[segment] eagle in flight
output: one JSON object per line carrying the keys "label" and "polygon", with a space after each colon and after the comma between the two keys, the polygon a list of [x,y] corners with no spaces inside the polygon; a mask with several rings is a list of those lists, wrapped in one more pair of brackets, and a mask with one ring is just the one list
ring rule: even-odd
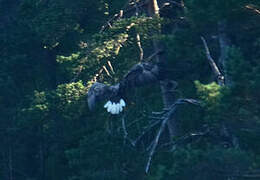
{"label": "eagle in flight", "polygon": [[102,83],[97,82],[92,85],[88,92],[88,105],[90,110],[93,110],[98,102],[105,100],[107,100],[107,101],[104,106],[105,109],[106,107],[108,113],[114,114],[118,114],[123,111],[123,109],[126,105],[126,103],[124,99],[126,92],[127,91],[132,88],[143,86],[157,82],[159,79],[159,68],[157,64],[156,64],[145,62],[141,63],[139,63],[133,66],[130,70],[123,78],[120,82],[114,85],[109,86]]}

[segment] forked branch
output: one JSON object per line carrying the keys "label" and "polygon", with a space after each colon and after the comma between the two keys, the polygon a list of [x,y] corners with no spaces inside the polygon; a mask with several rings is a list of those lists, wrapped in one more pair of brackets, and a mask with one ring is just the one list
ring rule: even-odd
{"label": "forked branch", "polygon": [[145,172],[148,173],[150,168],[152,158],[158,145],[160,137],[163,132],[168,121],[173,118],[174,114],[175,116],[176,109],[179,105],[186,104],[200,105],[200,102],[196,101],[198,100],[190,99],[178,99],[174,104],[170,106],[169,110],[170,111],[163,116],[163,121],[161,123],[160,129],[159,129],[155,138],[152,145],[151,150],[148,157],[148,161],[146,165]]}

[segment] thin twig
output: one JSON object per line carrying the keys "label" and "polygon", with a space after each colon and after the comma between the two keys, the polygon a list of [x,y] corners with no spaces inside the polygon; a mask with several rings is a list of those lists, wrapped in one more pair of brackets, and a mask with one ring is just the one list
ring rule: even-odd
{"label": "thin twig", "polygon": [[159,112],[152,112],[153,115],[161,115],[166,113],[166,111],[163,111]]}
{"label": "thin twig", "polygon": [[164,118],[160,117],[150,116],[148,116],[148,118],[156,120],[162,120]]}
{"label": "thin twig", "polygon": [[164,50],[159,50],[157,51],[148,57],[143,60],[144,61],[150,61],[151,60],[159,54],[164,52],[162,51]]}
{"label": "thin twig", "polygon": [[134,142],[135,146],[139,140],[146,134],[155,126],[161,122],[162,121],[158,120],[156,121],[150,125],[146,128],[145,129],[141,134],[141,135],[138,136]]}
{"label": "thin twig", "polygon": [[121,118],[122,122],[122,127],[124,134],[124,138],[126,139],[128,135],[128,133],[126,129],[125,120],[124,116]]}
{"label": "thin twig", "polygon": [[[140,53],[140,61],[144,60],[143,59],[143,49],[141,43],[141,39],[139,33],[136,34],[137,45],[139,49]],[[139,15],[139,8],[137,4],[136,0],[134,0],[135,10],[136,8],[135,15],[137,18]]]}
{"label": "thin twig", "polygon": [[136,123],[140,121],[142,118],[140,118],[136,119],[136,120],[132,122],[127,125],[128,128],[132,126]]}
{"label": "thin twig", "polygon": [[103,66],[103,68],[108,76],[112,78],[112,77],[106,67],[107,66]]}
{"label": "thin twig", "polygon": [[124,115],[121,119],[122,123],[122,127],[124,135],[124,143],[127,139],[133,147],[134,145],[135,147],[135,142],[134,144],[133,140],[131,140],[128,136],[128,132],[127,132],[125,120],[125,116]]}
{"label": "thin twig", "polygon": [[174,141],[172,141],[168,143],[166,143],[160,146],[160,148],[171,145],[174,145],[179,144],[179,143],[184,141],[190,138],[195,137],[199,137],[204,136],[208,134],[209,134],[210,130],[209,128],[207,129],[203,132],[191,133],[189,133],[181,137]]}
{"label": "thin twig", "polygon": [[113,67],[110,61],[108,60],[107,62],[110,68],[110,69],[113,73],[114,75],[115,73]]}

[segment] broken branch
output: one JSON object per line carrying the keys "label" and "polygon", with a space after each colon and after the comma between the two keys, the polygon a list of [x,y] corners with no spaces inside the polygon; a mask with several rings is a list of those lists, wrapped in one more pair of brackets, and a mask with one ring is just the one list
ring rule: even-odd
{"label": "broken branch", "polygon": [[205,39],[203,39],[205,38],[201,36],[201,39],[203,42],[206,53],[207,58],[214,74],[216,76],[218,84],[221,86],[224,86],[224,77],[220,72],[220,71],[212,57],[211,57],[209,49]]}

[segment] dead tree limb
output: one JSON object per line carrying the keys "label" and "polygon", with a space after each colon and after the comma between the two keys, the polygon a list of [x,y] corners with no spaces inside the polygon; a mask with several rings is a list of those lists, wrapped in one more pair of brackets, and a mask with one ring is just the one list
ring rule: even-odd
{"label": "dead tree limb", "polygon": [[111,63],[112,62],[108,60],[107,62],[109,66],[111,71],[112,71],[113,74],[115,74],[113,67]]}
{"label": "dead tree limb", "polygon": [[157,55],[163,53],[163,50],[160,50],[159,48],[159,50],[155,52],[148,57],[143,60],[144,61],[149,61],[156,57]]}
{"label": "dead tree limb", "polygon": [[143,53],[144,55],[143,49],[141,43],[141,39],[139,33],[136,34],[137,45],[139,49],[140,53],[140,61],[144,60],[143,59]]}
{"label": "dead tree limb", "polygon": [[161,126],[156,136],[151,150],[148,157],[148,160],[145,171],[147,174],[150,168],[151,161],[154,154],[154,153],[159,141],[159,139],[161,135],[164,130],[167,123],[169,119],[170,118],[166,118],[162,121]]}
{"label": "dead tree limb", "polygon": [[141,134],[142,135],[139,135],[133,143],[134,143],[135,146],[140,140],[140,138],[141,140],[143,136],[149,132],[150,132],[151,129],[162,121],[158,120],[156,121],[150,125],[146,128],[144,130]]}
{"label": "dead tree limb", "polygon": [[209,134],[210,130],[208,127],[206,130],[201,132],[189,133],[175,140],[161,145],[159,148],[167,147],[168,146],[172,146],[171,150],[169,151],[174,151],[172,150],[176,148],[173,148],[174,146],[188,140],[189,139],[196,137],[201,137],[205,136]]}
{"label": "dead tree limb", "polygon": [[257,14],[260,15],[260,10],[255,7],[253,6],[255,5],[246,5],[245,8],[252,11]]}
{"label": "dead tree limb", "polygon": [[[143,53],[144,55],[143,49],[141,44],[141,40],[140,35],[138,32],[136,35],[137,45],[139,49],[140,53],[140,61],[144,60],[143,59]],[[138,17],[139,15],[139,8],[137,4],[136,0],[134,2],[134,3],[136,11],[135,12],[135,16]]]}
{"label": "dead tree limb", "polygon": [[129,141],[132,146],[135,146],[135,142],[131,139],[128,137],[128,134],[125,121],[125,117],[124,115],[121,119],[123,132],[124,134],[124,142]]}
{"label": "dead tree limb", "polygon": [[201,39],[203,42],[206,53],[206,55],[212,70],[214,74],[217,79],[217,81],[220,86],[224,86],[225,82],[224,84],[224,77],[221,73],[213,58],[211,57],[209,49],[205,39],[203,39],[205,38],[201,36]]}
{"label": "dead tree limb", "polygon": [[152,158],[158,145],[160,137],[163,132],[168,121],[172,119],[175,114],[177,106],[184,104],[188,104],[199,105],[201,104],[196,100],[192,99],[178,99],[175,103],[171,105],[170,110],[169,112],[165,114],[163,118],[164,118],[162,122],[161,123],[160,129],[159,129],[155,138],[152,145],[151,150],[149,154],[148,159],[145,170],[146,173],[148,173],[150,168]]}

